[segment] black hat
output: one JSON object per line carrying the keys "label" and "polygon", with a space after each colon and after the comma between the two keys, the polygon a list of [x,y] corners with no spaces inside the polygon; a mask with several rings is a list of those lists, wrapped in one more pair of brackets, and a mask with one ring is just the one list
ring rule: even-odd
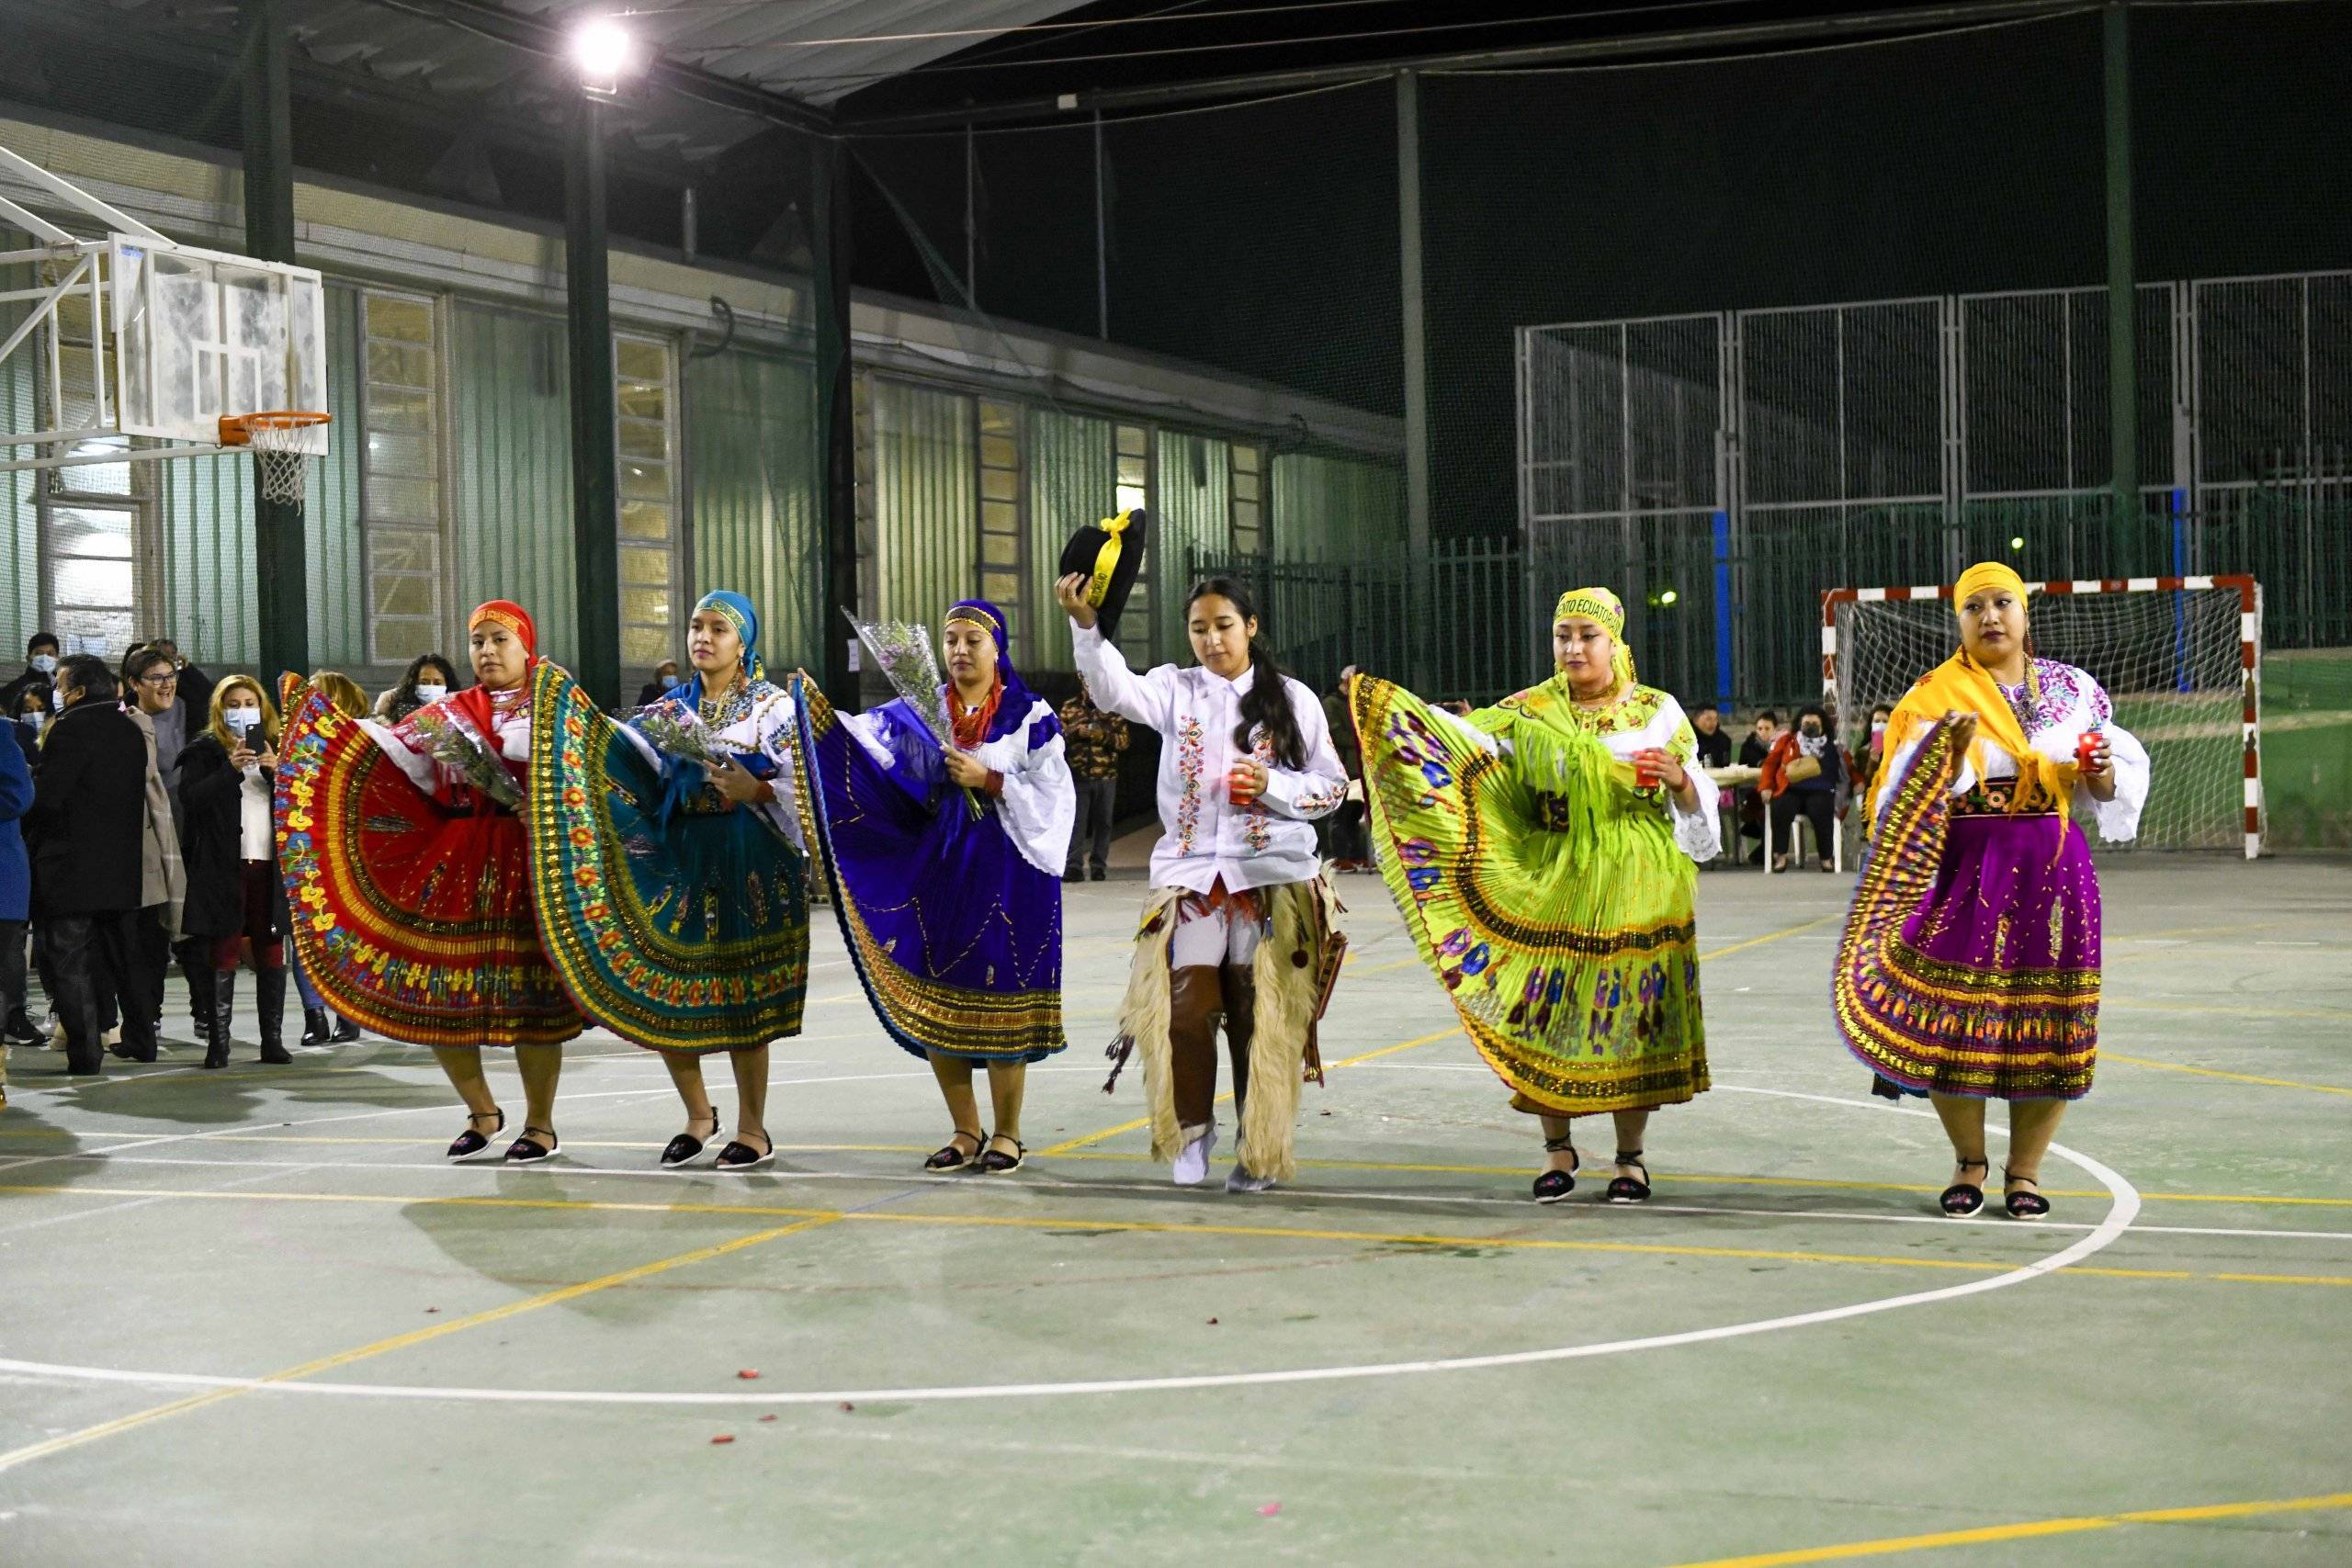
{"label": "black hat", "polygon": [[1079,528],[1060,554],[1059,575],[1080,574],[1091,580],[1083,597],[1096,611],[1099,627],[1106,639],[1115,639],[1120,615],[1142,563],[1148,535],[1147,512],[1136,507],[1095,525]]}

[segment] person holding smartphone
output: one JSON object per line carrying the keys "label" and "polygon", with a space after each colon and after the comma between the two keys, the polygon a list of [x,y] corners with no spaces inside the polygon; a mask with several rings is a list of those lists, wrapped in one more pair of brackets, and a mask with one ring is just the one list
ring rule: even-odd
{"label": "person holding smartphone", "polygon": [[279,1066],[292,1062],[282,1040],[288,981],[285,947],[289,927],[288,907],[277,857],[272,819],[272,798],[279,738],[278,717],[256,679],[234,673],[214,686],[207,727],[180,752],[179,799],[186,824],[181,850],[188,878],[181,925],[186,937],[207,944],[212,974],[210,1025],[203,1066],[217,1070],[230,1065],[234,993],[239,967],[249,961],[255,976],[255,1014],[262,1062]]}

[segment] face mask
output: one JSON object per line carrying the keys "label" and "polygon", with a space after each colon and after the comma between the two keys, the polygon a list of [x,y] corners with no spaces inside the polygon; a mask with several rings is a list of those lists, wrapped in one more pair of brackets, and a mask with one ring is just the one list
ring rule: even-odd
{"label": "face mask", "polygon": [[45,713],[35,711],[21,716],[21,722],[32,730],[36,735],[40,733],[48,716]]}
{"label": "face mask", "polygon": [[258,710],[243,708],[224,709],[223,719],[226,726],[242,739],[246,738],[260,724],[261,716]]}
{"label": "face mask", "polygon": [[33,670],[45,675],[53,674],[58,667],[58,659],[54,654],[40,654],[31,657],[29,663]]}
{"label": "face mask", "polygon": [[1814,723],[1806,723],[1802,728],[1804,735],[1809,738],[1816,738],[1822,733],[1820,726]]}
{"label": "face mask", "polygon": [[440,701],[447,695],[447,686],[438,682],[421,682],[414,687],[417,696],[427,705]]}
{"label": "face mask", "polygon": [[660,683],[662,689],[666,691],[674,689],[681,683],[680,677],[675,674],[664,674],[660,679]]}
{"label": "face mask", "polygon": [[52,689],[50,694],[50,702],[52,708],[58,711],[62,712],[66,705],[64,694],[62,690]]}
{"label": "face mask", "polygon": [[1873,723],[1871,728],[1870,733],[1873,741],[1881,739],[1883,736],[1886,727],[1885,723],[1882,721]]}

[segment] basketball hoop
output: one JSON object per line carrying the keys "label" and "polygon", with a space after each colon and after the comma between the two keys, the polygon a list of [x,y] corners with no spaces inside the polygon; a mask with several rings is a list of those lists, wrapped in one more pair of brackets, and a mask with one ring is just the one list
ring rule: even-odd
{"label": "basketball hoop", "polygon": [[308,462],[315,454],[308,449],[309,433],[330,423],[333,416],[327,412],[300,411],[270,411],[220,418],[219,428],[221,446],[247,446],[256,458],[263,499],[299,506],[304,501]]}

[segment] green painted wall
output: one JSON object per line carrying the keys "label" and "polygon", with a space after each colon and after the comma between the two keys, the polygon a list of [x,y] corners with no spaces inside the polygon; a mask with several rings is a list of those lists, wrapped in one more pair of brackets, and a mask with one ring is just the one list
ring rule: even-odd
{"label": "green painted wall", "polygon": [[258,566],[254,548],[253,459],[243,455],[157,460],[147,464],[157,491],[164,557],[162,605],[141,613],[137,632],[146,637],[167,631],[189,658],[205,666],[251,667],[259,657]]}
{"label": "green painted wall", "polygon": [[1277,454],[1273,460],[1272,527],[1273,558],[1287,561],[1341,561],[1401,552],[1408,542],[1400,469],[1395,465],[1309,453]]}
{"label": "green painted wall", "polygon": [[361,534],[361,466],[359,296],[356,289],[330,285],[325,300],[330,425],[328,455],[311,468],[305,506],[309,638],[313,667],[349,671],[367,663],[365,559]]}
{"label": "green painted wall", "polygon": [[1035,407],[1028,413],[1029,445],[1025,457],[1029,474],[1029,600],[1036,608],[1020,667],[1063,671],[1074,669],[1069,621],[1054,605],[1054,584],[1062,548],[1076,528],[1097,522],[1114,508],[1116,485],[1114,431],[1111,421]]}
{"label": "green painted wall", "polygon": [[1158,433],[1155,490],[1157,537],[1153,546],[1161,568],[1154,608],[1160,624],[1156,647],[1162,657],[1185,661],[1189,642],[1184,627],[1184,596],[1191,587],[1195,552],[1222,556],[1231,550],[1231,493],[1229,445],[1223,440],[1164,429]]}
{"label": "green painted wall", "polygon": [[508,598],[528,609],[537,626],[540,653],[565,663],[577,658],[565,326],[557,319],[468,303],[454,309],[448,366],[454,438],[450,454],[455,497],[451,524],[451,557],[457,577],[456,607],[459,615],[485,599]]}
{"label": "green painted wall", "polygon": [[973,593],[977,572],[976,450],[972,400],[966,396],[877,377],[874,383],[878,615],[883,618],[923,624],[937,632],[946,605]]}
{"label": "green painted wall", "polygon": [[830,609],[821,604],[821,542],[819,530],[820,480],[814,370],[808,360],[732,349],[686,365],[686,442],[690,461],[693,581],[688,602],[713,589],[729,589],[751,597],[762,618],[762,653],[774,679],[796,666],[821,668],[820,642]]}

